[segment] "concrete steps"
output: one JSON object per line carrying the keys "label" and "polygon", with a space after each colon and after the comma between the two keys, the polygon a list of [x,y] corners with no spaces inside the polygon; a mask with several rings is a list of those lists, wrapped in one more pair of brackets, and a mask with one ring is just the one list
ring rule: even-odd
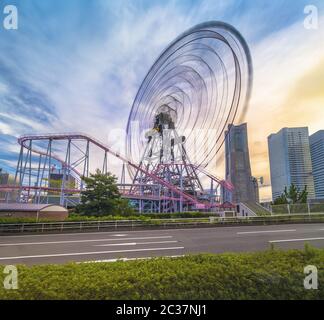
{"label": "concrete steps", "polygon": [[254,202],[244,202],[243,204],[256,214],[258,216],[266,216],[271,215],[271,212],[266,209],[259,204]]}

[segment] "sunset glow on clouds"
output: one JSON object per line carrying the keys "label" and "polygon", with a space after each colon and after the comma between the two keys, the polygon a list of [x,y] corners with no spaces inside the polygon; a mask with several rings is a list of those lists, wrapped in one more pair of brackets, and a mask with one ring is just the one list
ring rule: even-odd
{"label": "sunset glow on clouds", "polygon": [[[246,120],[249,127],[249,140],[253,174],[257,176],[264,176],[266,185],[270,183],[270,173],[269,168],[267,138],[271,133],[275,133],[284,127],[298,127],[308,126],[311,134],[324,128],[324,47],[318,44],[324,43],[324,20],[322,16],[320,23],[323,27],[316,30],[306,30],[303,26],[303,22],[299,21],[283,30],[265,39],[251,49],[254,56],[254,85],[253,94]],[[270,198],[270,186],[261,190],[261,197]]]}
{"label": "sunset glow on clouds", "polygon": [[[17,1],[5,0],[1,4],[15,4],[19,12],[19,29],[14,31],[0,30],[0,166],[13,173],[18,150],[16,139],[19,135],[27,133],[80,131],[88,133],[103,141],[118,145],[118,135],[112,134],[112,129],[124,129],[133,100],[144,76],[161,51],[182,32],[199,23],[210,20],[218,20],[230,23],[241,32],[251,49],[254,67],[254,84],[250,107],[245,119],[248,123],[250,151],[253,175],[265,177],[265,184],[269,185],[269,166],[267,150],[267,136],[285,127],[298,126],[309,126],[311,133],[324,128],[324,1],[286,0],[258,0],[254,1],[242,0],[169,1],[69,0],[39,0]],[[304,7],[309,4],[317,6],[319,13],[319,29],[307,30],[304,26]],[[270,197],[270,186],[261,189],[261,195],[265,200]],[[223,177],[223,167],[219,166],[216,173]]]}

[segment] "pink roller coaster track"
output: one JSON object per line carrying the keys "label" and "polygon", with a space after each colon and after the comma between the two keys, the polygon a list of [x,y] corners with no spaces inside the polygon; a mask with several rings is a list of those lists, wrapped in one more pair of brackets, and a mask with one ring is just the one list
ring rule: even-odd
{"label": "pink roller coaster track", "polygon": [[[31,141],[52,140],[82,140],[90,142],[106,152],[110,154],[149,177],[156,183],[164,186],[188,202],[194,204],[198,207],[206,207],[219,206],[219,204],[208,205],[199,201],[194,197],[184,192],[175,186],[171,184],[152,173],[135,164],[124,156],[113,150],[108,146],[102,143],[98,140],[84,133],[67,133],[63,134],[52,134],[24,135],[18,138],[18,142],[20,146],[32,152],[42,156],[48,156],[47,153],[32,146],[34,145],[27,143]],[[61,192],[62,188],[28,186],[14,186],[6,185],[4,186],[0,186],[0,190],[7,191],[18,189],[23,190],[39,190],[57,192]],[[147,195],[136,195],[124,190],[120,190],[123,196],[129,198],[133,198],[153,200],[179,200],[179,198],[167,197],[158,197],[146,194]],[[222,186],[227,190],[232,191],[233,187],[229,182],[220,180],[199,167],[197,169]],[[63,167],[67,168],[77,174],[77,176],[82,177],[81,173],[73,167],[69,165],[57,155],[51,153],[50,157],[61,163]],[[79,193],[80,189],[64,189],[64,192],[69,193]]]}
{"label": "pink roller coaster track", "polygon": [[[184,192],[180,190],[176,187],[153,174],[145,170],[132,162],[124,156],[121,155],[113,150],[108,146],[102,143],[98,140],[88,135],[81,133],[68,133],[64,134],[55,134],[33,135],[26,135],[22,136],[18,139],[18,143],[25,148],[30,151],[37,154],[41,155],[46,156],[46,153],[30,146],[27,142],[33,140],[33,141],[38,140],[85,140],[90,142],[98,147],[114,156],[137,170],[150,177],[154,181],[166,187],[171,190],[178,195],[189,202],[197,205],[201,204],[198,200]],[[62,163],[63,166],[67,167],[67,163],[54,154],[51,154],[51,158],[52,158]],[[81,173],[74,168],[70,167],[77,175],[81,177]]]}

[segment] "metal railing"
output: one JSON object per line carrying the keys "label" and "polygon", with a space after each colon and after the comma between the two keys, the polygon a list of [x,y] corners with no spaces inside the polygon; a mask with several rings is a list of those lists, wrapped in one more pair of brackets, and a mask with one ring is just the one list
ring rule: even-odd
{"label": "metal railing", "polygon": [[308,202],[310,203],[292,204],[274,205],[270,206],[270,210],[272,215],[283,214],[289,214],[287,215],[294,214],[309,214],[320,213],[324,213],[324,203],[316,203]]}
{"label": "metal railing", "polygon": [[165,219],[137,220],[82,221],[76,222],[57,222],[0,224],[0,234],[11,233],[44,233],[74,231],[74,232],[93,231],[100,231],[104,230],[108,231],[123,230],[131,230],[139,228],[167,228],[186,227],[211,226],[257,224],[293,223],[324,222],[324,214],[301,214],[281,215],[249,217],[218,217],[212,216],[208,218],[175,218]]}

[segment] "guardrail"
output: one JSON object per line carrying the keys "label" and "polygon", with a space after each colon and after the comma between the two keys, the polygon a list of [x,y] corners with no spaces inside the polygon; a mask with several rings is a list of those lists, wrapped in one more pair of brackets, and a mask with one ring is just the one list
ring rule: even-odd
{"label": "guardrail", "polygon": [[218,217],[212,216],[208,218],[177,218],[165,219],[137,220],[93,221],[65,222],[24,223],[8,224],[0,224],[0,234],[13,233],[54,233],[72,231],[76,232],[79,231],[98,231],[103,230],[107,231],[140,229],[147,228],[168,228],[191,227],[211,227],[229,225],[251,225],[255,224],[262,225],[282,223],[301,223],[324,222],[324,213],[322,214],[311,214],[306,215],[302,214],[265,216],[251,217]]}
{"label": "guardrail", "polygon": [[154,219],[146,221],[144,220],[132,220],[98,221],[63,222],[29,223],[5,224],[0,224],[0,234],[10,232],[16,233],[29,232],[38,232],[42,233],[55,231],[62,232],[69,230],[79,231],[94,230],[100,231],[104,229],[107,230],[130,229],[141,227],[150,227],[159,226],[166,227],[169,225],[184,225],[182,224],[190,225],[210,223],[209,218],[180,218],[178,219]]}

